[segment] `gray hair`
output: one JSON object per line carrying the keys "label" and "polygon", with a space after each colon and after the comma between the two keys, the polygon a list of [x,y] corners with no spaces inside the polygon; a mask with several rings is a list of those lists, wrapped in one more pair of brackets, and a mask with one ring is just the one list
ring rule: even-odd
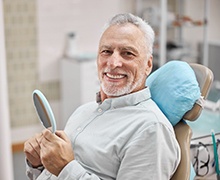
{"label": "gray hair", "polygon": [[152,55],[153,51],[153,46],[155,35],[154,31],[150,25],[145,21],[139,17],[134,15],[130,13],[126,13],[124,14],[118,14],[116,15],[105,25],[104,30],[105,30],[109,27],[113,25],[122,25],[128,23],[130,23],[136,26],[144,33],[145,37],[146,45],[148,49],[150,55]]}

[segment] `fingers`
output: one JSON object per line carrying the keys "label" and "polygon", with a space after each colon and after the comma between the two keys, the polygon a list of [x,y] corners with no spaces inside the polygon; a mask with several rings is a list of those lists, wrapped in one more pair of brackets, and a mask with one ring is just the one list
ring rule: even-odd
{"label": "fingers", "polygon": [[65,132],[63,131],[56,131],[55,134],[62,139],[67,142],[69,141],[69,139]]}
{"label": "fingers", "polygon": [[44,129],[41,133],[36,135],[25,142],[24,150],[26,157],[28,161],[33,167],[37,167],[41,165],[43,165],[47,170],[53,174],[58,175],[65,165],[69,163],[70,161],[74,160],[74,155],[71,142],[68,137],[65,133],[64,131],[58,131],[54,134],[49,130],[51,129]]}
{"label": "fingers", "polygon": [[38,166],[41,165],[40,156],[40,146],[39,142],[42,136],[41,134],[36,134],[36,135],[28,140],[24,143],[24,152],[28,161],[34,166]]}
{"label": "fingers", "polygon": [[67,164],[71,161],[74,160],[74,155],[71,142],[70,141],[64,131],[56,131],[55,135],[48,130],[44,130],[43,133],[43,137],[41,143],[41,160],[43,165],[48,171],[57,176],[63,168]]}
{"label": "fingers", "polygon": [[44,129],[42,132],[42,138],[43,138],[50,142],[50,140],[51,142],[54,137],[54,134],[52,133],[50,129]]}
{"label": "fingers", "polygon": [[49,142],[51,142],[56,141],[61,139],[67,142],[68,140],[69,142],[69,139],[67,135],[66,135],[64,131],[56,131],[54,135],[49,129],[45,129],[42,133],[43,137],[44,138]]}
{"label": "fingers", "polygon": [[52,146],[57,143],[59,143],[59,142],[64,140],[65,141],[64,139],[68,140],[68,139],[63,131],[57,131],[54,135],[49,129],[45,129],[42,133],[42,136],[40,144],[41,149],[43,147],[48,147]]}
{"label": "fingers", "polygon": [[40,152],[40,146],[39,142],[42,136],[41,134],[38,134],[36,135],[25,142],[24,147],[24,151],[25,153],[29,153],[36,157],[39,156]]}

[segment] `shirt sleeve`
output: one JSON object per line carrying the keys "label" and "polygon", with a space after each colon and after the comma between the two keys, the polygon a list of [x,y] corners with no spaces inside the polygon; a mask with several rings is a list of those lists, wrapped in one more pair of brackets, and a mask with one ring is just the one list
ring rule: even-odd
{"label": "shirt sleeve", "polygon": [[29,163],[27,159],[25,160],[26,164],[26,173],[27,177],[31,180],[36,180],[39,175],[40,175],[44,168],[45,167],[41,166],[37,168],[33,168],[30,163]]}
{"label": "shirt sleeve", "polygon": [[[52,179],[63,180],[101,180],[99,177],[94,174],[89,173],[75,160],[74,160],[72,161],[66,165],[60,173],[58,177],[53,176],[55,177]],[[31,180],[37,180],[38,176],[41,179],[47,179],[51,176],[49,172],[45,171],[43,174],[44,167],[42,166],[34,169],[26,159],[26,171],[27,177]]]}
{"label": "shirt sleeve", "polygon": [[94,174],[90,173],[89,173],[75,160],[72,161],[66,165],[60,173],[58,177],[58,180],[74,180],[72,179],[77,180],[100,180],[100,178]]}
{"label": "shirt sleeve", "polygon": [[173,132],[168,128],[164,125],[160,123],[156,123],[141,132],[139,136],[131,141],[124,149],[121,155],[121,164],[117,176],[117,180],[125,180],[143,179],[147,180],[158,179],[170,179],[177,168],[180,161],[180,149],[177,141]]}

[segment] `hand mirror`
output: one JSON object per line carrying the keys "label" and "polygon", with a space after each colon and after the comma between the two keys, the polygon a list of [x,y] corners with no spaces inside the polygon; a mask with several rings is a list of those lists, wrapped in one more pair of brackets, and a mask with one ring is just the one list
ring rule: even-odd
{"label": "hand mirror", "polygon": [[50,106],[46,98],[41,91],[37,90],[34,90],[33,93],[33,100],[35,108],[41,123],[42,123],[45,128],[47,128],[51,127],[52,129],[52,133],[55,133],[56,129],[56,122],[54,116],[54,115]]}

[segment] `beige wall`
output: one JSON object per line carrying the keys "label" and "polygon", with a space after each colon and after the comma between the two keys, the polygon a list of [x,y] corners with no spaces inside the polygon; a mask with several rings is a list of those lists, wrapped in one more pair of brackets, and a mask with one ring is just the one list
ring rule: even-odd
{"label": "beige wall", "polygon": [[11,127],[23,126],[29,124],[36,123],[38,119],[34,115],[34,110],[32,104],[31,94],[33,90],[37,87],[37,60],[38,56],[37,49],[37,41],[36,37],[37,33],[36,14],[36,1],[19,0],[17,1],[3,1],[4,7],[5,32],[6,50],[7,65],[8,77],[8,85],[9,99],[10,111]]}

